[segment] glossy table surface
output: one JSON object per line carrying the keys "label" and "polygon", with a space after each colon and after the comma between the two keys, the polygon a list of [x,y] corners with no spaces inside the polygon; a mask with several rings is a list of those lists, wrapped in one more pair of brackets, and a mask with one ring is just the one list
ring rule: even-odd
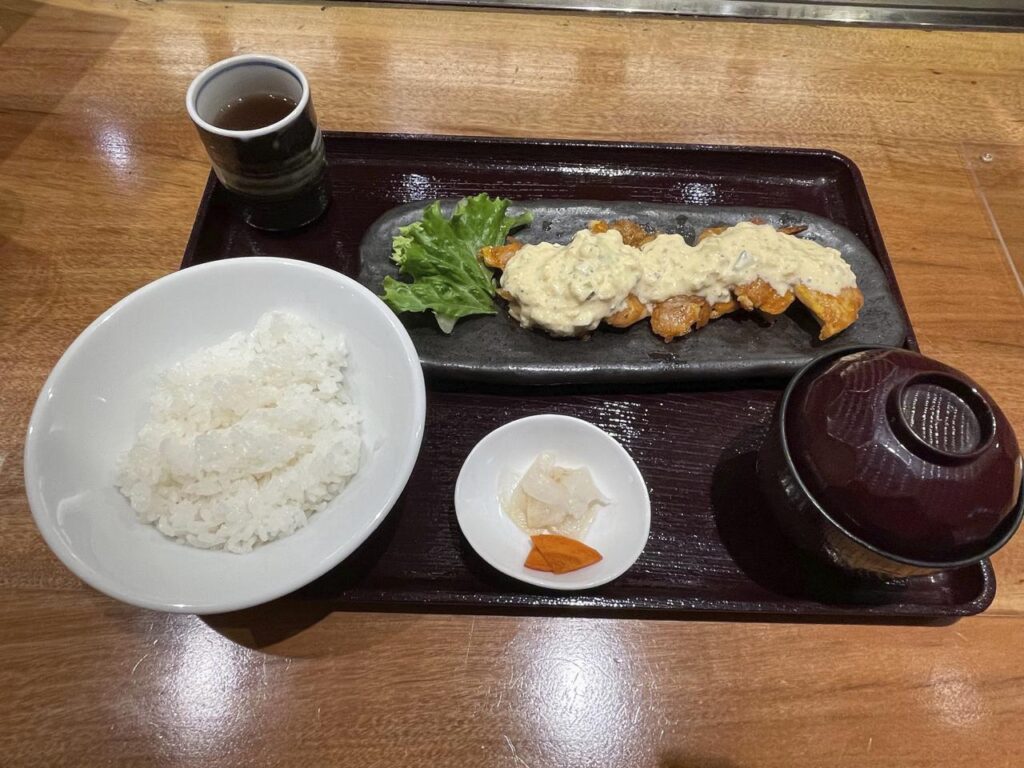
{"label": "glossy table surface", "polygon": [[151,613],[116,603],[83,586],[49,553],[30,519],[22,481],[21,449],[31,405],[48,371],[76,334],[116,299],[177,267],[208,170],[204,153],[183,111],[183,93],[191,77],[209,63],[232,53],[262,49],[292,59],[309,75],[322,126],[335,129],[831,147],[861,166],[923,350],[970,373],[992,393],[1024,434],[1024,299],[1018,272],[1024,261],[1021,207],[1024,166],[1024,36],[578,15],[307,4],[176,2],[0,2],[0,628],[0,763],[6,765],[416,765],[741,767],[1022,765],[1024,699],[1024,536],[995,557],[999,594],[987,613],[946,627],[338,613],[314,602],[286,601],[236,615],[202,618]]}

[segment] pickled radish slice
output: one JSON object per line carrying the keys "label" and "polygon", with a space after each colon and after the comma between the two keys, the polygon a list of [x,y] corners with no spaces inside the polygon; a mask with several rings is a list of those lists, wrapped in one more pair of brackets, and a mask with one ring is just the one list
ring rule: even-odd
{"label": "pickled radish slice", "polygon": [[530,534],[551,533],[577,538],[582,537],[590,527],[598,508],[609,503],[597,487],[589,470],[584,467],[567,468],[558,465],[553,454],[546,452],[537,457],[519,482],[513,488],[507,479],[499,493],[499,500],[504,511],[519,527]]}

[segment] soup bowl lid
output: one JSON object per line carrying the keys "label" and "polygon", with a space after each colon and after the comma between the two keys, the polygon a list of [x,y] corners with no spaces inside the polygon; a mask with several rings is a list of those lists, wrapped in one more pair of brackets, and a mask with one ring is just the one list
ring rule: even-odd
{"label": "soup bowl lid", "polygon": [[826,354],[797,374],[787,389],[782,408],[783,443],[790,463],[807,492],[834,523],[874,549],[910,562],[952,564],[974,560],[1003,544],[1016,527],[1021,489],[1022,458],[1011,424],[987,392],[962,372],[913,351],[890,348],[854,348]]}

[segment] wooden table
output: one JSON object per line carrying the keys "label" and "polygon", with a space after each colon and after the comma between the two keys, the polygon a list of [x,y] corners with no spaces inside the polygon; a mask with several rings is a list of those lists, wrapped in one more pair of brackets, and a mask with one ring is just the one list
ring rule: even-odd
{"label": "wooden table", "polygon": [[[48,371],[76,334],[112,302],[178,265],[209,165],[182,107],[186,84],[206,64],[235,52],[263,50],[291,58],[309,74],[323,126],[338,129],[833,147],[855,159],[864,174],[924,351],[970,372],[996,396],[1024,436],[1024,300],[1003,247],[1024,247],[1020,186],[1024,137],[1024,36],[574,15],[208,2],[16,2],[0,2],[0,690],[0,763],[6,766],[118,764],[432,766],[655,766],[677,768],[761,766],[1018,766],[1024,764],[1020,719],[1024,714],[1024,536],[995,557],[1000,592],[987,614],[944,627],[645,621],[334,613],[295,601],[230,621],[151,613],[116,603],[83,586],[50,554],[31,521],[22,483],[21,449],[30,407]],[[979,156],[994,152],[989,174]]]}

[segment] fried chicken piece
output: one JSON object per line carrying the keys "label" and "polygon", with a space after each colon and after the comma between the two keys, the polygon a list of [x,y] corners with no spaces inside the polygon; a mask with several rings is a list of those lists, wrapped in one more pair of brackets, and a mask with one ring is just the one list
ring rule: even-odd
{"label": "fried chicken piece", "polygon": [[509,260],[523,245],[520,241],[513,239],[506,244],[498,246],[485,246],[480,249],[480,257],[485,265],[491,268],[503,270]]}
{"label": "fried chicken piece", "polygon": [[780,294],[768,283],[761,278],[757,278],[753,282],[734,288],[734,293],[739,304],[748,311],[758,310],[766,314],[775,315],[784,313],[792,303],[795,297],[792,291],[788,291],[784,294]]}
{"label": "fried chicken piece", "polygon": [[781,233],[795,236],[807,230],[809,225],[801,224],[799,225],[793,225],[777,228],[777,231]]}
{"label": "fried chicken piece", "polygon": [[819,340],[825,340],[841,332],[855,322],[864,303],[864,297],[861,291],[855,287],[842,289],[839,295],[835,296],[817,291],[799,283],[795,288],[796,297],[814,316],[821,326]]}
{"label": "fried chicken piece", "polygon": [[636,222],[628,219],[620,219],[610,223],[604,220],[596,220],[589,223],[588,227],[592,233],[598,234],[613,230],[618,231],[622,237],[623,243],[628,246],[638,247],[654,239],[655,235]]}
{"label": "fried chicken piece", "polygon": [[[794,225],[784,226],[776,228],[776,231],[783,234],[795,235],[801,233],[806,230],[809,226],[802,224],[798,225]],[[770,223],[759,217],[753,217],[748,221],[759,226]]]}
{"label": "fried chicken piece", "polygon": [[654,306],[651,317],[651,325],[653,332],[668,342],[678,337],[686,335],[696,328],[703,328],[710,320],[711,307],[703,298],[695,296],[678,296],[659,303]]}
{"label": "fried chicken piece", "polygon": [[647,317],[649,314],[647,307],[633,294],[629,294],[626,299],[626,302],[623,308],[605,318],[605,322],[609,325],[619,328],[625,328]]}
{"label": "fried chicken piece", "polygon": [[710,319],[714,320],[725,315],[733,312],[740,308],[736,300],[731,299],[724,302],[718,302],[712,305],[710,312]]}

